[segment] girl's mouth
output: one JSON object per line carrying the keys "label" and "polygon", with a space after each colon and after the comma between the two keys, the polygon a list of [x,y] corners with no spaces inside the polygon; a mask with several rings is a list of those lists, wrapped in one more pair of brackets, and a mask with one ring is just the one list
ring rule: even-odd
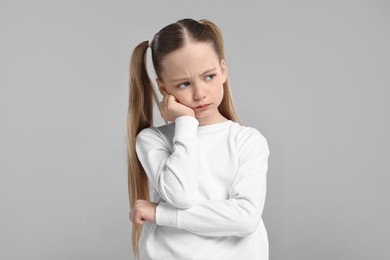
{"label": "girl's mouth", "polygon": [[197,110],[205,110],[212,104],[204,104],[206,105],[201,105],[194,108]]}

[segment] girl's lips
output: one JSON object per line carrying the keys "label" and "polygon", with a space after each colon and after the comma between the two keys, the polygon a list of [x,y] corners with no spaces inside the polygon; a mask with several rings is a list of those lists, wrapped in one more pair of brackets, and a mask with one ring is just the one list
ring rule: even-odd
{"label": "girl's lips", "polygon": [[211,104],[204,104],[206,105],[201,105],[194,108],[197,110],[203,110],[207,109],[210,105]]}

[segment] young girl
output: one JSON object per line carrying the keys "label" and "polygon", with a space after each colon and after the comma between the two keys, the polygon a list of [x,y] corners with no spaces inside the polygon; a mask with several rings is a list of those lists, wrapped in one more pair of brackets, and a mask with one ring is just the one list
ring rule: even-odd
{"label": "young girl", "polygon": [[[207,20],[184,19],[165,27],[156,34],[149,46],[148,41],[140,43],[135,49],[131,58],[130,77],[130,93],[128,117],[128,166],[130,201],[131,211],[129,216],[133,224],[133,249],[136,256],[142,260],[151,259],[206,259],[263,260],[268,259],[268,245],[267,234],[261,218],[266,194],[266,179],[269,151],[266,139],[260,132],[253,128],[240,125],[234,109],[228,80],[221,32],[216,25]],[[171,123],[158,127],[152,127],[153,99],[157,100],[152,83],[147,74],[146,63],[147,48],[150,47],[158,88],[163,97],[159,107],[162,118]]]}

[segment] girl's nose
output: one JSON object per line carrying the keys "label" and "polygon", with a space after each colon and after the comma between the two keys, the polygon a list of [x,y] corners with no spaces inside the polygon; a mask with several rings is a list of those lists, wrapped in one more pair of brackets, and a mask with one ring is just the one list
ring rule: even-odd
{"label": "girl's nose", "polygon": [[195,91],[193,97],[193,98],[195,101],[199,101],[205,98],[206,96],[202,88],[202,86],[196,86]]}

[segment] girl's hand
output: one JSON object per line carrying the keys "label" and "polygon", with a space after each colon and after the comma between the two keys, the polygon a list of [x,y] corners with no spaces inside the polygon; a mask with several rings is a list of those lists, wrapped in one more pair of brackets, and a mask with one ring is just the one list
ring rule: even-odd
{"label": "girl's hand", "polygon": [[165,120],[170,122],[174,122],[177,117],[186,115],[195,117],[195,112],[193,109],[178,102],[176,98],[172,95],[168,95],[170,94],[164,96],[162,101],[160,103],[160,111],[161,115]]}
{"label": "girl's hand", "polygon": [[137,200],[134,205],[129,214],[129,217],[131,221],[135,224],[144,224],[145,221],[155,222],[155,216],[156,208],[158,204],[154,203],[144,200]]}

